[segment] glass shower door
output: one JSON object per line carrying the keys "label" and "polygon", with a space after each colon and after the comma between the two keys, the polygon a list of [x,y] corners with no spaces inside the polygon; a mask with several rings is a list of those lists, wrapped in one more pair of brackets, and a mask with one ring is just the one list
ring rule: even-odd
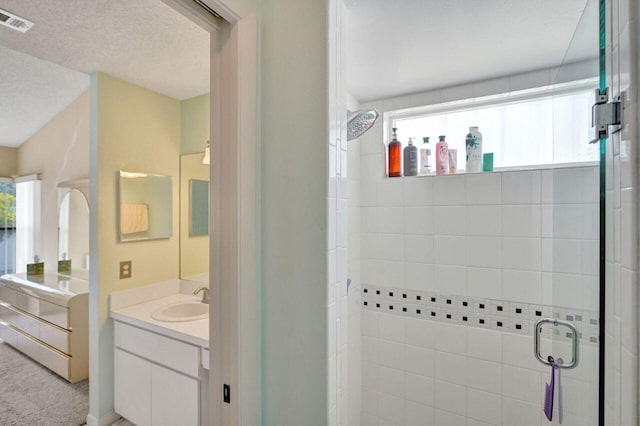
{"label": "glass shower door", "polygon": [[[566,156],[578,157],[580,162],[561,167],[541,171],[541,288],[543,305],[547,310],[534,321],[534,355],[541,371],[541,393],[542,424],[554,424],[592,426],[603,425],[603,354],[602,345],[604,310],[604,210],[606,190],[605,169],[606,139],[595,138],[591,130],[591,109],[594,102],[596,90],[604,90],[606,79],[604,55],[604,1],[588,0],[561,67],[552,78],[554,135],[553,154],[554,162],[563,163]],[[582,93],[581,101],[569,103],[567,93]],[[568,129],[567,122],[574,123]]]}

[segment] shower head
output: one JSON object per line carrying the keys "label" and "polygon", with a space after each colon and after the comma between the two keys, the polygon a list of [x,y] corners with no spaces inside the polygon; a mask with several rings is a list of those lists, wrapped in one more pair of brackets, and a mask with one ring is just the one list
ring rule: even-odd
{"label": "shower head", "polygon": [[348,142],[359,137],[371,128],[380,114],[374,109],[368,110],[359,110],[354,112],[348,111],[347,130]]}

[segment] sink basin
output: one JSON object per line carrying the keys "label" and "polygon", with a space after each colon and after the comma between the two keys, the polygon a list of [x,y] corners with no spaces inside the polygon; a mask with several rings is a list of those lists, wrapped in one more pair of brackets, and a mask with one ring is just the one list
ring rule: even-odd
{"label": "sink basin", "polygon": [[161,307],[154,311],[151,315],[152,318],[159,321],[172,322],[179,322],[196,320],[206,318],[209,316],[209,305],[200,302],[192,301],[182,302],[175,303]]}

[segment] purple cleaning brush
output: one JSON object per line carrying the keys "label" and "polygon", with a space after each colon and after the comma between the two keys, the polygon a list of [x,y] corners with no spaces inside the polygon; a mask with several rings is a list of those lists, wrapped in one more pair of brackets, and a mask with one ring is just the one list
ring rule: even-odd
{"label": "purple cleaning brush", "polygon": [[548,360],[551,366],[551,378],[550,383],[546,383],[545,390],[544,412],[548,420],[552,422],[553,408],[554,401],[555,379],[555,372],[556,364],[552,356],[548,356]]}

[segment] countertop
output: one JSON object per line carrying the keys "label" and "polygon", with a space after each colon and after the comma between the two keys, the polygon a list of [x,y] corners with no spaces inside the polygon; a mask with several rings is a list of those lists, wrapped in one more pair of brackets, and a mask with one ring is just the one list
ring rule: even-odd
{"label": "countertop", "polygon": [[182,341],[205,348],[209,349],[209,317],[203,319],[180,322],[167,322],[155,320],[151,317],[151,313],[161,307],[179,302],[190,301],[201,301],[200,297],[179,293],[136,304],[111,310],[111,317],[119,321]]}
{"label": "countertop", "polygon": [[8,274],[0,276],[0,285],[5,285],[10,288],[59,304],[66,305],[66,302],[76,296],[89,293],[89,282],[85,280],[46,272],[42,275],[29,276],[25,273]]}

